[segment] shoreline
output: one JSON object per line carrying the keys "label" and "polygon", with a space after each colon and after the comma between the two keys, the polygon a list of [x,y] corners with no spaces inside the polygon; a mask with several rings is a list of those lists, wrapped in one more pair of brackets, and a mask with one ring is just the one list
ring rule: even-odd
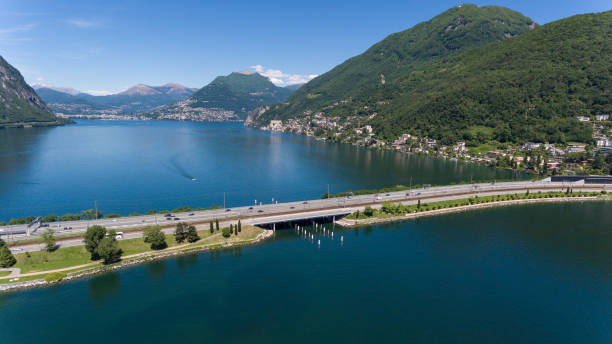
{"label": "shoreline", "polygon": [[[0,284],[0,294],[33,288],[50,286],[107,272],[119,270],[133,266],[178,256],[203,252],[217,249],[253,245],[269,238],[275,233],[271,230],[264,230],[254,238],[233,242],[203,244],[199,246],[192,244],[185,244],[163,251],[149,251],[126,256],[119,262],[109,265],[103,265],[99,262],[93,262],[85,264],[46,271],[20,274],[20,277],[40,276],[40,278],[24,281],[16,281],[12,283]],[[384,218],[376,217],[355,220],[343,218],[334,222],[341,227],[348,229],[385,223],[406,221],[417,218],[463,212],[481,209],[513,205],[543,203],[557,203],[591,201],[609,201],[610,197],[593,196],[575,197],[520,199],[473,204],[447,208],[431,210]],[[64,272],[68,274],[58,281],[46,281],[45,276],[55,272]],[[15,278],[15,276],[4,276],[0,280]]]}
{"label": "shoreline", "polygon": [[364,226],[393,222],[399,222],[417,218],[469,211],[481,209],[514,205],[536,203],[561,203],[568,202],[591,201],[606,201],[609,199],[603,199],[598,196],[588,196],[586,197],[574,197],[552,198],[545,198],[525,199],[502,201],[465,205],[456,207],[432,210],[407,214],[403,215],[384,218],[374,217],[363,219],[354,220],[344,218],[335,222],[338,225],[344,228],[354,228]]}
{"label": "shoreline", "polygon": [[[218,249],[253,245],[269,238],[275,233],[271,230],[265,230],[254,238],[250,239],[222,244],[218,243],[206,244],[199,246],[192,246],[195,244],[186,244],[163,251],[149,251],[124,257],[119,262],[108,265],[100,265],[100,262],[94,262],[78,266],[74,266],[42,272],[29,273],[20,276],[24,277],[41,275],[39,279],[10,283],[0,284],[0,294],[34,288],[51,286],[66,282],[89,277],[103,273],[122,269],[159,260],[191,254],[197,254],[208,251]],[[68,272],[66,276],[58,281],[47,282],[44,277],[54,272]],[[7,279],[12,276],[7,276],[1,279]],[[69,272],[76,269],[78,271]]]}

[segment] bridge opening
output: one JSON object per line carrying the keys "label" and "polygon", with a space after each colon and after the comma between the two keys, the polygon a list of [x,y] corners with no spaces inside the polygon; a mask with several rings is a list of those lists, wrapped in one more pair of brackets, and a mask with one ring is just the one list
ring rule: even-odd
{"label": "bridge opening", "polygon": [[280,221],[261,224],[255,226],[265,229],[272,230],[274,229],[279,230],[293,229],[297,226],[304,227],[310,227],[316,224],[325,224],[332,223],[344,217],[346,215],[337,215],[333,216],[323,216],[314,218],[304,219],[285,221]]}

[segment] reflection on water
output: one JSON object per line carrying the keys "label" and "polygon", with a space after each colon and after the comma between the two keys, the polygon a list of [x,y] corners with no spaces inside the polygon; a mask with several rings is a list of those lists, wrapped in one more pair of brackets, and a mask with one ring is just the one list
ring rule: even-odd
{"label": "reflection on water", "polygon": [[[314,241],[291,229],[277,230],[274,237],[257,245],[224,249],[137,266],[91,279],[62,283],[52,290],[41,288],[18,292],[0,300],[0,343],[42,343],[53,333],[55,342],[93,344],[115,341],[119,333],[122,342],[171,343],[429,343],[611,343],[612,277],[612,202],[585,202],[581,203],[526,205],[492,208],[348,230],[335,228],[334,239],[320,228],[303,228],[316,236]],[[45,319],[36,323],[36,331],[24,319]]]}
{"label": "reflection on water", "polygon": [[111,297],[119,294],[120,288],[120,275],[116,272],[110,272],[95,276],[89,279],[88,284],[89,298],[95,303],[101,303]]}
{"label": "reflection on water", "polygon": [[198,260],[198,254],[187,254],[189,255],[184,255],[176,257],[176,260],[177,266],[180,270],[184,270],[187,268],[196,264]]}
{"label": "reflection on water", "polygon": [[167,264],[165,260],[158,260],[150,263],[146,265],[148,271],[151,277],[155,280],[161,280],[165,274],[167,269],[166,264]]}
{"label": "reflection on water", "polygon": [[273,198],[281,202],[320,198],[329,184],[332,192],[383,187],[401,184],[442,184],[473,180],[512,178],[512,172],[447,160],[319,141],[309,137],[247,129],[238,124],[147,121],[77,121],[76,125],[51,128],[37,128],[0,130],[0,221],[20,216],[58,214],[92,208],[95,200],[102,213],[118,213],[145,212],[151,209],[163,210],[187,205],[194,207],[221,204],[225,193],[227,206],[251,205],[255,199],[268,203]]}

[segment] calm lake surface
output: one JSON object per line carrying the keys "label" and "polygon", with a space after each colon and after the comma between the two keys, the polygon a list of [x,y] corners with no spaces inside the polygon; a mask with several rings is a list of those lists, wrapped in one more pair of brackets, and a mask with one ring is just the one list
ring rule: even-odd
{"label": "calm lake surface", "polygon": [[352,230],[335,230],[334,240],[319,235],[313,243],[290,230],[277,231],[274,238],[255,246],[210,252],[169,259],[51,287],[0,295],[0,338],[2,343],[40,343],[44,342],[81,343],[137,342],[158,343],[469,343],[612,343],[612,202],[586,202],[582,203],[522,205],[460,213]]}
{"label": "calm lake surface", "polygon": [[302,136],[267,132],[245,128],[239,123],[235,124],[147,121],[95,121],[79,120],[76,125],[48,128],[0,129],[0,221],[22,216],[73,213],[94,207],[94,200],[104,213],[119,213],[144,212],[150,209],[164,210],[186,205],[207,207],[213,204],[222,205],[225,191],[227,207],[253,204],[255,200],[270,203],[273,198],[279,202],[318,198],[326,192],[329,183],[332,192],[391,186],[412,183],[442,184],[473,180],[510,179],[513,173],[452,161],[355,147],[350,145],[327,143]]}

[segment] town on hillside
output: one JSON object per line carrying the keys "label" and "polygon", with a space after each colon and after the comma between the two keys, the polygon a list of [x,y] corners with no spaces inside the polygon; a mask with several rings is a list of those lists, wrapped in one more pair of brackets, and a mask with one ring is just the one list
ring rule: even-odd
{"label": "town on hillside", "polygon": [[608,113],[592,116],[577,116],[576,121],[592,123],[593,131],[592,142],[569,142],[565,144],[554,144],[542,142],[527,142],[517,145],[507,143],[491,142],[470,146],[461,140],[451,145],[442,145],[432,138],[420,137],[410,133],[405,133],[390,142],[377,138],[371,125],[363,124],[377,116],[376,111],[367,117],[349,116],[342,122],[339,117],[326,116],[322,111],[314,113],[307,111],[302,119],[273,120],[267,125],[260,128],[264,130],[302,134],[329,141],[350,143],[354,145],[387,149],[408,153],[424,154],[472,162],[489,166],[521,170],[540,175],[571,174],[608,174],[612,172],[612,142],[612,122]]}

